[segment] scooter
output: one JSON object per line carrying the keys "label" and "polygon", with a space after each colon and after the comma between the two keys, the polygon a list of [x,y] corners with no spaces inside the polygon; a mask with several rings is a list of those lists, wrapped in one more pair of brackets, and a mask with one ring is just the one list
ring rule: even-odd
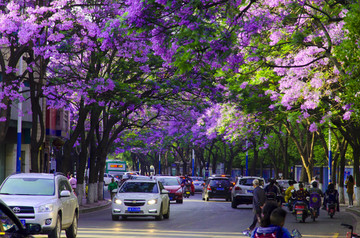
{"label": "scooter", "polygon": [[309,216],[308,211],[308,206],[305,202],[301,201],[296,201],[293,208],[295,212],[294,214],[296,219],[296,221],[305,222],[306,218]]}
{"label": "scooter", "polygon": [[191,194],[190,189],[191,191],[191,186],[189,185],[185,185],[183,189],[183,195],[185,198],[189,198],[190,196],[190,192]]}
{"label": "scooter", "polygon": [[321,205],[321,198],[320,194],[316,193],[312,193],[311,195],[310,193],[309,203],[309,207],[312,220],[315,221],[318,216],[319,216],[319,212]]}
{"label": "scooter", "polygon": [[328,203],[326,205],[326,209],[328,213],[328,214],[332,219],[335,214],[336,208],[336,204],[333,202]]}

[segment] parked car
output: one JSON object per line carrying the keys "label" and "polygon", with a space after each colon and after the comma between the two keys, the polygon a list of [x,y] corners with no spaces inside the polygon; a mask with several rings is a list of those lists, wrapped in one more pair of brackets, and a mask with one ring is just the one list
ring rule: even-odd
{"label": "parked car", "polygon": [[159,181],[155,180],[129,180],[124,181],[117,193],[112,201],[112,220],[117,220],[120,216],[124,219],[126,219],[131,216],[131,217],[148,216],[152,216],[156,218],[156,220],[161,220],[164,218],[168,219],[170,215],[170,200],[168,194],[169,193]]}
{"label": "parked car", "polygon": [[231,183],[229,178],[224,176],[219,177],[213,176],[208,178],[205,184],[205,186],[202,192],[202,199],[208,202],[210,198],[223,198],[227,200],[225,201],[229,201],[231,197],[232,183]]}
{"label": "parked car", "polygon": [[60,238],[61,234],[61,230],[65,230],[68,238],[76,237],[77,233],[78,225],[79,209],[77,197],[75,196],[67,178],[63,175],[58,173],[54,174],[36,173],[20,173],[8,176],[1,185],[0,190],[0,199],[9,206],[23,224],[32,227],[34,233],[39,234],[48,234],[48,238]]}
{"label": "parked car", "polygon": [[265,181],[263,178],[254,176],[245,176],[243,177],[238,177],[236,180],[235,185],[232,189],[231,194],[231,199],[232,203],[231,204],[232,208],[236,208],[239,204],[252,204],[254,187],[253,186],[253,180],[258,179],[260,183],[260,186],[264,187]]}
{"label": "parked car", "polygon": [[31,233],[31,226],[27,226],[26,229],[24,226],[14,213],[4,202],[0,200],[0,235],[1,237],[22,238],[32,238]]}
{"label": "parked car", "polygon": [[197,192],[202,192],[205,185],[205,183],[204,178],[200,177],[191,177],[193,181],[194,187],[194,191]]}
{"label": "parked car", "polygon": [[176,201],[176,203],[183,203],[183,189],[179,178],[174,176],[157,176],[154,178],[158,181],[160,181],[166,190],[169,191],[169,194],[168,194],[170,201]]}

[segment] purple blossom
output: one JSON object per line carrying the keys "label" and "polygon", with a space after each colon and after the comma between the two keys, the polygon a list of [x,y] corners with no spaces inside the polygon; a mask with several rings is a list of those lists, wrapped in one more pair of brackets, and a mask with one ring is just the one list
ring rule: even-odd
{"label": "purple blossom", "polygon": [[310,125],[309,130],[310,132],[314,132],[317,131],[318,128],[316,123],[314,122]]}

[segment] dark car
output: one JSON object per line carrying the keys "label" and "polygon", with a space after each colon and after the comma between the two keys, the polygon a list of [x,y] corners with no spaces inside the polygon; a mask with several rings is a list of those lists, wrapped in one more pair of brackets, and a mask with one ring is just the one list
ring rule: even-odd
{"label": "dark car", "polygon": [[209,177],[206,182],[202,193],[202,199],[208,202],[210,198],[223,198],[227,200],[225,201],[230,201],[232,188],[232,183],[231,183],[229,178],[227,177]]}
{"label": "dark car", "polygon": [[21,222],[13,212],[4,202],[0,200],[0,237],[5,237],[5,238],[9,237],[24,238],[29,238],[34,237],[30,235],[32,227],[30,226],[29,225],[26,229]]}

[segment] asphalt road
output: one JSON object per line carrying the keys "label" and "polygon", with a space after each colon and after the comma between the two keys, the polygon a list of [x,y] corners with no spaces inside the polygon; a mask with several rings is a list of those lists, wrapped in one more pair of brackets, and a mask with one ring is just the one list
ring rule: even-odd
{"label": "asphalt road", "polygon": [[[126,220],[112,221],[110,208],[80,215],[78,237],[83,238],[124,237],[183,237],[195,238],[204,237],[244,237],[242,231],[246,229],[252,221],[253,215],[250,205],[239,205],[237,209],[231,208],[231,204],[221,199],[216,199],[206,202],[201,199],[201,194],[196,194],[185,200],[183,204],[171,203],[171,210],[170,219],[161,221],[156,221],[153,217],[133,218],[129,218]],[[303,223],[296,222],[294,216],[288,214],[285,225],[290,231],[295,228],[299,230],[304,237],[321,238],[345,237],[347,230],[339,225],[345,222],[349,224],[355,225],[356,221],[354,215],[343,211],[336,213],[332,220],[322,209],[319,218],[314,222],[309,218]],[[64,231],[62,237],[66,237]],[[38,237],[47,237],[45,236],[35,236]]]}

